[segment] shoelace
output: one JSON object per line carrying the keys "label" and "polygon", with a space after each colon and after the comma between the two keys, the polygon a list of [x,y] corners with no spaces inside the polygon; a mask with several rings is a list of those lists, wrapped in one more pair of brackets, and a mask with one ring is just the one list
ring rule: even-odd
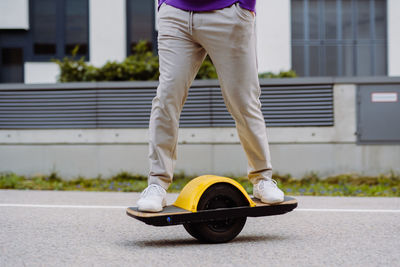
{"label": "shoelace", "polygon": [[141,197],[145,197],[149,195],[158,194],[156,195],[161,195],[165,192],[163,192],[161,187],[157,185],[153,184],[150,185],[142,192]]}
{"label": "shoelace", "polygon": [[277,184],[276,180],[272,179],[269,180],[274,183],[275,186],[277,186]]}
{"label": "shoelace", "polygon": [[277,187],[277,183],[276,180],[272,179],[267,179],[269,180],[264,180],[260,181],[260,183],[259,188],[262,189],[265,187],[263,186],[268,186]]}

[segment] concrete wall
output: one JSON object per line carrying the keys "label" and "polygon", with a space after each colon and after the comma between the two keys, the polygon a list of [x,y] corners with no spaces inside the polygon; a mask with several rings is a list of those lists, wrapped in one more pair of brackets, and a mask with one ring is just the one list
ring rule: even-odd
{"label": "concrete wall", "polygon": [[126,56],[126,11],[125,0],[89,0],[89,22],[90,62],[96,66],[100,66],[104,64],[108,61],[122,61]]}
{"label": "concrete wall", "polygon": [[260,1],[257,1],[256,11],[257,11],[256,21],[257,29],[257,39],[258,61],[259,72],[278,72],[282,70],[287,70],[291,69],[291,29],[290,6],[290,0],[264,0]]}
{"label": "concrete wall", "polygon": [[28,0],[0,0],[0,29],[20,29],[29,30],[29,4]]}
{"label": "concrete wall", "polygon": [[[67,145],[59,144],[37,145],[28,144],[24,145],[2,144],[0,148],[0,172],[11,171],[18,174],[31,175],[42,173],[48,174],[52,171],[57,171],[63,178],[73,178],[80,175],[86,177],[95,177],[99,175],[103,177],[108,177],[121,171],[128,171],[133,173],[146,175],[148,171],[147,153],[148,149],[147,144],[135,144],[131,143],[117,144],[83,144]],[[346,173],[358,173],[368,175],[374,175],[393,171],[400,172],[398,164],[399,158],[392,157],[400,154],[400,146],[370,145],[358,146],[354,144],[335,144],[323,143],[319,144],[291,143],[271,143],[271,152],[274,171],[283,174],[291,174],[295,177],[300,177],[311,172],[324,176]],[[176,171],[183,171],[188,174],[246,175],[246,158],[239,144],[184,144],[180,143],[178,147],[178,159]]]}
{"label": "concrete wall", "polygon": [[388,23],[387,27],[388,41],[388,76],[400,76],[400,29],[399,31],[400,25],[400,18],[399,14],[400,10],[400,0],[387,0],[387,12],[388,16],[387,19]]}
{"label": "concrete wall", "polygon": [[52,62],[25,62],[24,67],[24,83],[28,84],[43,83],[56,83],[57,81],[57,76],[59,75],[60,71],[60,70],[57,64]]}
{"label": "concrete wall", "polygon": [[[79,176],[90,177],[102,176],[107,177],[122,171],[146,175],[148,171],[147,156],[148,152],[147,139],[148,134],[147,129],[62,129],[58,130],[0,130],[0,172],[9,171],[26,175],[56,171],[63,177],[72,178]],[[346,173],[356,173],[371,175],[393,171],[400,172],[400,145],[358,145],[356,141],[356,86],[351,84],[337,84],[334,88],[334,113],[335,125],[331,127],[274,127],[268,129],[274,171],[283,174],[289,173],[296,177],[300,177],[311,172],[315,172],[322,176]],[[246,175],[247,162],[235,128],[182,128],[179,133],[178,158],[176,170],[191,174]]]}

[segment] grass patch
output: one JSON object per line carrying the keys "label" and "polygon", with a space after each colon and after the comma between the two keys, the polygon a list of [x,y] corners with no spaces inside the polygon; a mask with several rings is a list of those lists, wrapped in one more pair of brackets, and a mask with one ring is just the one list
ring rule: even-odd
{"label": "grass patch", "polygon": [[[301,179],[296,179],[288,175],[284,176],[278,175],[274,175],[274,179],[276,179],[280,188],[288,195],[334,196],[375,196],[400,197],[400,176],[393,173],[386,175],[381,175],[374,177],[351,174],[346,174],[330,177],[323,179],[314,174],[307,175]],[[79,177],[72,180],[64,180],[55,173],[48,175],[37,175],[30,177],[20,176],[13,173],[0,173],[0,189],[41,190],[68,190],[91,191],[108,191],[131,192],[141,192],[147,185],[147,176],[135,175],[126,172],[122,172],[110,178],[106,179],[100,177],[88,179],[83,177]],[[174,180],[169,189],[168,192],[178,192],[195,176],[188,176],[181,173],[175,175]],[[232,177],[242,185],[248,193],[252,194],[252,185],[246,177]]]}

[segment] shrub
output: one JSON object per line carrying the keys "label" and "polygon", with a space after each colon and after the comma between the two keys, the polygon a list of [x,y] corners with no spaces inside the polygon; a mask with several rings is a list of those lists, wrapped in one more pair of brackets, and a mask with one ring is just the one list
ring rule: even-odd
{"label": "shrub", "polygon": [[207,54],[207,56],[203,62],[201,67],[198,72],[195,79],[216,79],[218,78],[215,67],[214,66],[209,56]]}
{"label": "shrub", "polygon": [[288,71],[281,71],[277,74],[275,74],[271,72],[267,72],[261,73],[259,74],[259,78],[294,78],[298,76],[294,70],[290,70]]}
{"label": "shrub", "polygon": [[[56,59],[52,61],[57,63],[60,68],[60,74],[58,78],[58,82],[73,82],[114,81],[139,81],[158,80],[159,76],[159,65],[158,56],[154,55],[149,44],[145,41],[140,41],[133,49],[133,54],[128,56],[123,62],[109,61],[101,67],[96,67],[86,62],[84,57],[77,59],[75,58],[80,47],[76,46],[72,52],[72,57],[66,57],[61,60]],[[195,79],[217,79],[218,77],[214,66],[208,55],[203,63]],[[260,78],[271,78],[296,77],[295,71],[282,72],[278,74],[268,73],[260,74]]]}
{"label": "shrub", "polygon": [[[371,177],[354,174],[345,174],[329,177],[323,179],[314,173],[311,173],[301,179],[294,178],[289,175],[282,176],[274,173],[274,178],[277,179],[279,187],[288,194],[293,195],[357,196],[381,196],[400,197],[400,178],[399,174],[393,173]],[[13,173],[0,173],[0,189],[24,189],[47,190],[76,190],[99,191],[120,191],[129,192],[134,191],[141,192],[147,185],[147,176],[143,175],[137,175],[126,172],[121,172],[113,176],[105,179],[100,176],[96,178],[86,178],[79,176],[72,180],[66,180],[61,178],[58,174],[53,172],[49,175],[37,174],[31,177],[20,176]],[[175,192],[179,191],[195,176],[187,175],[182,172],[174,175],[174,180],[169,189],[169,191]],[[253,186],[247,177],[232,177],[243,186],[248,193],[252,192]]]}
{"label": "shrub", "polygon": [[85,62],[85,58],[76,59],[76,54],[78,50],[78,46],[73,50],[71,58],[66,57],[62,60],[52,60],[60,66],[60,75],[58,79],[59,82],[102,81],[112,81],[157,80],[159,76],[159,70],[158,57],[151,52],[147,43],[143,41],[137,44],[134,48],[133,54],[126,58],[123,62],[119,63],[115,61],[109,61],[103,66],[98,68]]}

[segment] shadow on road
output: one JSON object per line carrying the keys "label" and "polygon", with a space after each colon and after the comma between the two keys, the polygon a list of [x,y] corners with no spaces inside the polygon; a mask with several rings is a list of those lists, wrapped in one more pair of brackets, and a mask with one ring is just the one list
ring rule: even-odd
{"label": "shadow on road", "polygon": [[[195,239],[188,237],[190,238],[184,239],[171,239],[149,240],[139,240],[135,241],[131,240],[126,240],[118,243],[119,246],[128,247],[155,247],[153,248],[162,247],[180,247],[196,245],[214,245],[212,244],[201,243]],[[272,242],[282,241],[288,238],[284,236],[272,235],[264,235],[260,236],[250,235],[243,235],[239,236],[227,244],[237,244],[261,242]],[[220,243],[216,245],[221,245]]]}

